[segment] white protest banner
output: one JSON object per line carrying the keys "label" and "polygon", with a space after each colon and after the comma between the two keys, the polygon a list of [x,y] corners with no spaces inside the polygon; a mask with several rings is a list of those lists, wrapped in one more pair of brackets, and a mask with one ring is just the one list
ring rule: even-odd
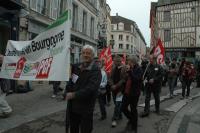
{"label": "white protest banner", "polygon": [[40,34],[34,39],[30,41],[14,41],[8,40],[7,47],[2,66],[0,76],[0,78],[3,78],[19,80],[42,80],[61,81],[65,81],[69,79],[70,59],[70,33],[71,21],[70,10],[67,10],[61,17],[56,20],[53,24],[48,27],[46,31]]}

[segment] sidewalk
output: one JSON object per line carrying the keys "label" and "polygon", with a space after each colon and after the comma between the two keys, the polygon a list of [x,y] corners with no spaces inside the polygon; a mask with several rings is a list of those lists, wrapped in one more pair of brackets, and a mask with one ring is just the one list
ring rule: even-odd
{"label": "sidewalk", "polygon": [[[60,97],[60,99],[52,99],[51,97],[53,92],[52,85],[49,85],[48,82],[43,82],[43,84],[38,84],[38,82],[33,82],[33,88],[34,90],[30,92],[22,94],[12,94],[6,97],[7,100],[9,104],[12,108],[13,110],[12,115],[8,118],[4,119],[0,119],[0,133],[9,129],[14,128],[21,125],[22,124],[36,120],[40,118],[51,114],[65,109],[67,104],[66,101],[62,101]],[[63,82],[62,86],[63,88],[65,84]]]}
{"label": "sidewalk", "polygon": [[[22,94],[13,94],[7,97],[9,103],[13,108],[14,112],[13,112],[12,116],[6,119],[0,119],[0,133],[56,133],[56,132],[60,133],[64,133],[65,129],[65,117],[66,101],[62,101],[60,98],[54,99],[51,98],[52,92],[52,86],[47,83],[42,84],[34,84],[34,91],[28,93]],[[180,98],[181,96],[179,95],[172,99],[167,98],[166,99],[167,95],[169,91],[167,87],[162,87],[162,96],[166,98],[163,100],[161,104],[161,115],[157,116],[154,112],[153,114],[154,108],[153,104],[151,107],[151,112],[149,117],[143,118],[139,118],[138,129],[138,133],[167,133],[168,128],[173,120],[174,116],[176,115],[176,111],[170,111],[167,109],[176,110],[178,109],[173,109],[173,106],[181,101]],[[122,130],[123,130],[128,120],[123,116],[123,120],[119,122],[117,128],[111,128],[111,120],[113,112],[113,102],[112,105],[107,108],[108,118],[104,121],[99,121],[98,118],[100,117],[99,106],[97,103],[96,106],[94,116],[94,128],[93,133],[117,133]],[[195,95],[199,93],[199,88],[196,88],[191,91],[191,95]],[[144,96],[141,95],[139,104],[143,105],[144,101]],[[141,106],[138,107],[138,113],[142,112],[144,108]],[[177,133],[182,133],[181,131]],[[193,133],[192,131],[188,133]],[[169,107],[172,106],[172,108]]]}
{"label": "sidewalk", "polygon": [[185,107],[180,110],[174,118],[171,124],[167,133],[199,133],[200,131],[200,98],[198,97],[196,97],[193,101],[185,99],[182,101],[190,102]]}

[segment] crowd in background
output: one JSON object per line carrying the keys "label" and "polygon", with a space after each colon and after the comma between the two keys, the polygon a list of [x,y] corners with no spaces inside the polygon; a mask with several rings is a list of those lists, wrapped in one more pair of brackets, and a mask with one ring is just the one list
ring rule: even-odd
{"label": "crowd in background", "polygon": [[[125,63],[122,63],[122,57],[115,55],[111,72],[105,72],[105,60],[99,60],[98,58],[94,58],[94,51],[93,47],[87,45],[82,48],[82,63],[71,65],[71,77],[64,90],[63,99],[68,101],[66,116],[66,133],[70,128],[70,133],[79,133],[79,129],[83,133],[91,133],[93,128],[93,113],[96,99],[98,99],[101,115],[102,116],[98,119],[102,121],[107,119],[106,105],[110,105],[112,98],[114,105],[113,116],[111,122],[111,127],[116,127],[118,123],[122,118],[122,114],[124,114],[128,120],[127,126],[124,128],[125,132],[137,133],[137,128],[138,114],[137,107],[141,91],[145,96],[145,104],[144,111],[139,115],[142,117],[148,116],[150,112],[150,106],[151,94],[153,94],[155,101],[155,111],[159,116],[160,112],[160,95],[162,86],[167,86],[169,89],[169,98],[174,98],[174,91],[179,81],[182,85],[182,99],[190,97],[190,90],[192,82],[197,81],[197,86],[200,86],[199,71],[200,68],[196,67],[192,62],[188,61],[184,58],[181,61],[174,58],[172,60],[168,59],[165,60],[165,64],[158,64],[155,56],[151,55],[146,59],[142,60],[141,64],[138,64],[139,60],[137,56],[132,56],[128,57]],[[52,81],[53,89],[53,93],[52,98],[55,98],[62,89],[60,86],[61,81]],[[0,114],[6,115],[5,107],[8,110],[8,114],[13,111],[5,100],[0,103]],[[5,86],[3,84],[3,79],[1,79],[1,95],[6,92]]]}

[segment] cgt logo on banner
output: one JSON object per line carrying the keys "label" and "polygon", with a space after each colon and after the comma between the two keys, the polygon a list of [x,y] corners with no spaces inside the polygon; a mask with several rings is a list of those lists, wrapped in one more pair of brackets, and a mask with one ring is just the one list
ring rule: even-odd
{"label": "cgt logo on banner", "polygon": [[101,60],[104,60],[105,62],[105,70],[107,74],[111,73],[112,65],[113,64],[111,50],[109,46],[108,48],[104,48],[101,52],[99,56],[100,61]]}
{"label": "cgt logo on banner", "polygon": [[160,64],[164,64],[165,63],[164,60],[165,49],[164,48],[161,40],[159,37],[157,44],[157,45],[154,50],[154,56],[157,57],[157,63]]}
{"label": "cgt logo on banner", "polygon": [[[61,81],[65,81],[69,80],[69,71],[66,72],[65,69],[70,70],[70,50],[69,52],[70,44],[70,37],[71,13],[68,9],[61,17],[56,20],[53,24],[48,27],[46,31],[40,34],[34,39],[30,41],[13,41],[9,40],[7,44],[6,52],[4,58],[0,75],[0,78],[14,79],[21,80],[42,80]],[[59,69],[58,67],[59,64]]]}

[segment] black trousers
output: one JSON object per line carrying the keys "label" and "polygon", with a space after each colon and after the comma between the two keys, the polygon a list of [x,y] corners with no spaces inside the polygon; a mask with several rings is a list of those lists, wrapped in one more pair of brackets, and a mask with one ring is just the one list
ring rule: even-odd
{"label": "black trousers", "polygon": [[53,94],[56,95],[57,95],[57,94],[59,91],[59,87],[61,82],[59,81],[54,81],[53,84]]}
{"label": "black trousers", "polygon": [[109,84],[107,84],[106,87],[106,105],[108,102],[108,105],[111,101],[111,88]]}
{"label": "black trousers", "polygon": [[182,96],[185,97],[185,91],[187,88],[187,92],[186,96],[189,96],[190,94],[190,88],[192,81],[191,79],[184,79],[182,83]]}
{"label": "black trousers", "polygon": [[100,108],[101,115],[102,117],[106,117],[107,116],[106,111],[106,106],[105,108],[106,102],[106,93],[104,94],[99,94],[98,99],[99,104]]}
{"label": "black trousers", "polygon": [[146,90],[145,105],[144,112],[149,113],[150,111],[150,106],[151,94],[152,92],[155,100],[155,107],[156,111],[159,111],[160,107],[160,88],[159,87],[155,87],[151,85],[148,85]]}
{"label": "black trousers", "polygon": [[[127,118],[128,118],[131,123],[131,126],[133,130],[137,130],[138,118],[137,104],[138,105],[139,96],[129,96],[129,97],[126,95],[124,95],[122,101],[122,111]],[[129,104],[130,106],[130,111],[128,108]]]}
{"label": "black trousers", "polygon": [[83,133],[92,133],[93,127],[93,113],[83,114],[81,114],[75,113],[70,110],[71,106],[71,103],[69,103],[68,106],[66,113],[66,133],[69,133],[69,129],[70,131],[70,133],[80,133],[78,132]]}

